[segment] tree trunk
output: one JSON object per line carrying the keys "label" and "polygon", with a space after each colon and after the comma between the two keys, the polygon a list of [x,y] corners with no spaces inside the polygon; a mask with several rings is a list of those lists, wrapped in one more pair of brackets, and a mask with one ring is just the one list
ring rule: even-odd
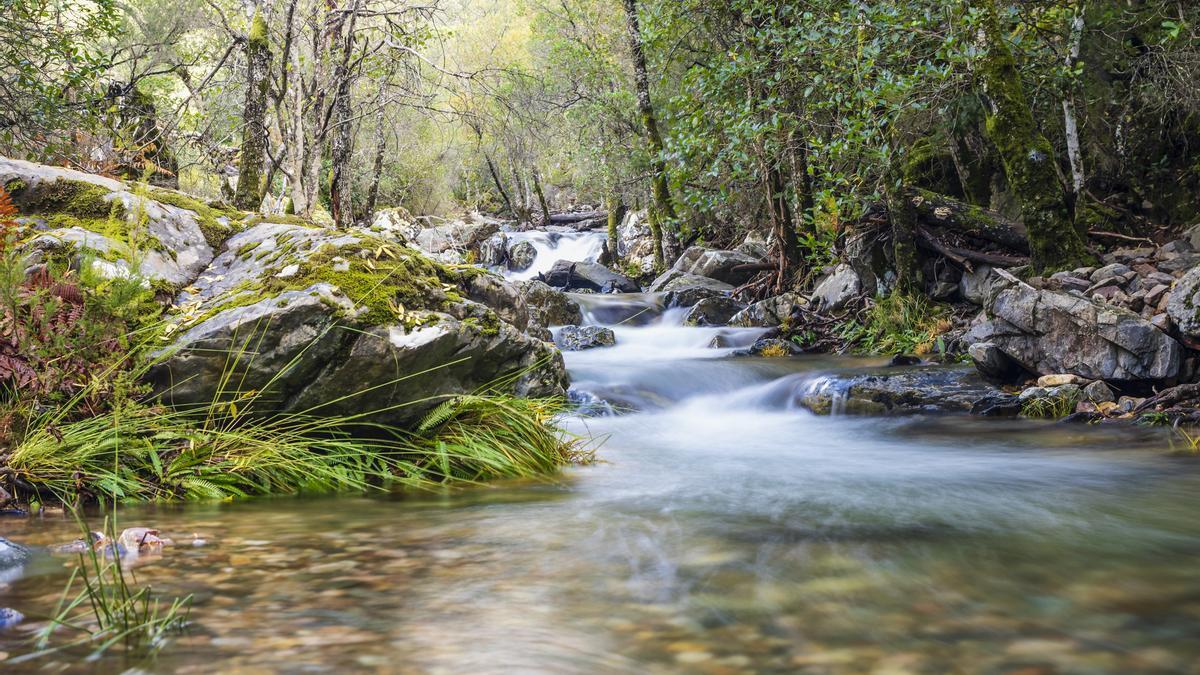
{"label": "tree trunk", "polygon": [[351,77],[344,65],[339,65],[335,72],[335,79],[339,84],[334,104],[334,114],[335,126],[331,144],[330,210],[335,224],[340,228],[349,228],[353,223],[351,192],[352,127],[351,84]]}
{"label": "tree trunk", "polygon": [[787,283],[789,276],[798,264],[800,259],[798,241],[792,212],[787,196],[787,187],[782,174],[778,167],[772,166],[768,169],[767,184],[768,200],[770,204],[772,221],[775,231],[776,239],[780,248],[779,275],[778,281],[781,286]]}
{"label": "tree trunk", "polygon": [[504,188],[498,172],[493,161],[489,155],[485,153],[484,157],[494,184],[500,195],[509,214],[515,218],[519,217],[507,192]]}
{"label": "tree trunk", "polygon": [[810,234],[815,234],[814,226],[816,213],[814,191],[812,178],[809,172],[809,153],[808,144],[806,140],[792,153],[793,188],[800,211],[799,215],[803,230]]}
{"label": "tree trunk", "polygon": [[658,213],[653,207],[646,210],[647,223],[650,229],[653,241],[654,263],[656,273],[660,273],[665,270],[665,260],[663,246],[663,234],[661,225],[658,219]]}
{"label": "tree trunk", "polygon": [[1020,223],[1013,222],[1000,214],[976,207],[940,194],[917,188],[908,188],[901,191],[901,195],[915,212],[915,216],[922,222],[958,232],[971,237],[994,243],[1016,252],[1028,252],[1029,246],[1025,227]]}
{"label": "tree trunk", "polygon": [[614,192],[607,200],[607,231],[610,265],[616,268],[620,263],[619,238],[618,229],[626,212],[626,207],[620,195]]}
{"label": "tree trunk", "polygon": [[536,168],[532,170],[533,185],[541,210],[544,224],[549,224],[550,220],[550,212],[541,182],[538,170]]}
{"label": "tree trunk", "polygon": [[[623,0],[626,15],[628,37],[634,68],[634,77],[638,110],[651,149],[653,170],[652,191],[654,203],[652,210],[657,212],[658,229],[661,231],[664,225],[669,228],[677,227],[677,215],[672,203],[663,152],[663,143],[650,97],[648,69],[645,56],[638,12],[637,0]],[[656,256],[661,257],[662,237],[656,236]]]}
{"label": "tree trunk", "polygon": [[382,176],[383,166],[387,148],[387,138],[384,115],[382,113],[378,116],[376,131],[376,146],[373,160],[372,177],[368,192],[365,213],[368,218],[372,218],[377,208],[378,197]]}
{"label": "tree trunk", "polygon": [[984,88],[989,107],[986,125],[987,133],[998,150],[1011,188],[1018,202],[1028,234],[1033,265],[1038,272],[1045,272],[1082,266],[1089,258],[1083,239],[1073,225],[1053,157],[1053,147],[1038,129],[1020,79],[1020,74],[1001,28],[996,0],[987,0],[984,4],[984,37],[987,53],[981,62]]}
{"label": "tree trunk", "polygon": [[1064,126],[1069,161],[1072,177],[1072,191],[1077,199],[1082,192],[1086,179],[1084,170],[1074,97],[1077,87],[1073,84],[1074,76],[1073,72],[1080,57],[1082,37],[1085,26],[1082,8],[1077,8],[1072,21],[1070,41],[1065,65],[1072,80],[1072,84],[1068,86],[1063,98]]}
{"label": "tree trunk", "polygon": [[892,232],[894,262],[897,276],[895,292],[906,295],[915,295],[923,291],[923,274],[917,254],[916,223],[916,213],[911,201],[898,191],[889,189],[887,199]]}
{"label": "tree trunk", "polygon": [[267,131],[265,125],[268,97],[268,79],[271,57],[267,28],[260,10],[256,10],[246,42],[247,68],[247,90],[243,112],[243,132],[238,182],[234,197],[235,206],[245,210],[256,210],[261,202],[261,191],[262,171],[266,154]]}

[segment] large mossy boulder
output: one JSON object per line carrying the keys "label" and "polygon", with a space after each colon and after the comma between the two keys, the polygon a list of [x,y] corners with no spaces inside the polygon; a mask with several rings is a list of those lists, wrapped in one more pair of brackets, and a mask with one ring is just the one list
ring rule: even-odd
{"label": "large mossy boulder", "polygon": [[230,238],[209,268],[176,299],[174,338],[150,378],[166,402],[183,407],[250,399],[259,413],[293,412],[324,416],[344,416],[401,427],[411,425],[447,395],[467,393],[492,385],[523,396],[563,396],[567,381],[560,353],[551,345],[526,333],[530,313],[518,288],[476,267],[443,265],[406,246],[360,230],[337,230],[267,221]]}
{"label": "large mossy boulder", "polygon": [[532,319],[542,326],[549,327],[568,325],[578,325],[584,321],[580,306],[565,293],[552,288],[544,282],[537,280],[518,282],[517,286],[529,309]]}
{"label": "large mossy boulder", "polygon": [[38,256],[64,255],[77,264],[87,261],[104,275],[135,274],[157,285],[171,289],[183,288],[197,278],[213,259],[214,249],[232,232],[235,221],[243,214],[223,207],[215,207],[178,192],[70,170],[0,157],[0,182],[21,212],[21,221],[37,233],[28,246]]}
{"label": "large mossy boulder", "polygon": [[998,292],[988,307],[987,318],[977,323],[963,338],[970,345],[987,345],[971,351],[973,355],[987,355],[987,363],[980,361],[981,371],[994,376],[994,361],[1001,354],[1026,371],[1036,374],[1067,373],[1092,380],[1121,381],[1160,381],[1175,378],[1180,372],[1183,356],[1181,345],[1150,322],[1129,310],[1085,298],[1080,294],[1038,289],[1008,276],[1008,287]]}

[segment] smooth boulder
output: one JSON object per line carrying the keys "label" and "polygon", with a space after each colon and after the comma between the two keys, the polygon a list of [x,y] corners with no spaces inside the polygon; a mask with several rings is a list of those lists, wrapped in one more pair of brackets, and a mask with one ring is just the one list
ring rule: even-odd
{"label": "smooth boulder", "polygon": [[1176,282],[1168,297],[1167,304],[1167,313],[1181,334],[1190,340],[1200,341],[1200,267],[1194,267]]}
{"label": "smooth boulder", "polygon": [[671,268],[680,272],[718,280],[736,287],[747,282],[759,271],[756,267],[762,260],[739,251],[706,249],[697,245],[687,249]]}
{"label": "smooth boulder", "polygon": [[862,286],[857,272],[850,266],[846,264],[839,264],[834,271],[819,283],[814,290],[811,297],[813,304],[818,311],[827,312],[839,311],[861,294]]}
{"label": "smooth boulder", "polygon": [[568,290],[587,290],[603,293],[636,293],[641,289],[636,282],[597,263],[558,260],[540,279],[551,287]]}

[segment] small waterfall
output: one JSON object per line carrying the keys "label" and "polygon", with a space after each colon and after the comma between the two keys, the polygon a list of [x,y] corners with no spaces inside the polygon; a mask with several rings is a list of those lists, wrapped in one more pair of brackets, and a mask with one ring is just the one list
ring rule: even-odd
{"label": "small waterfall", "polygon": [[793,400],[793,405],[798,405],[800,401],[806,402],[803,407],[813,410],[822,409],[827,400],[830,416],[844,415],[847,396],[845,389],[845,381],[828,375],[822,375],[813,378],[809,378],[800,396]]}
{"label": "small waterfall", "polygon": [[594,231],[574,232],[534,231],[507,233],[508,246],[525,240],[534,246],[536,256],[531,266],[524,270],[505,274],[509,279],[517,281],[533,279],[539,275],[548,272],[557,260],[565,260],[573,262],[597,262],[603,252],[607,236],[605,232]]}

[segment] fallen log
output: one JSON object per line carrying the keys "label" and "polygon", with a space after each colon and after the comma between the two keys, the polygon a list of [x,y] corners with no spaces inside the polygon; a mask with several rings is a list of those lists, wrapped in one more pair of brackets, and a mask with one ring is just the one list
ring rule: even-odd
{"label": "fallen log", "polygon": [[1028,241],[1026,228],[1021,223],[1008,219],[1002,215],[931,191],[918,188],[906,188],[905,195],[915,210],[919,222],[953,231],[997,244],[1007,249],[1022,253],[1028,253]]}
{"label": "fallen log", "polygon": [[941,242],[924,227],[918,226],[917,231],[918,244],[950,260],[969,272],[974,270],[972,263],[979,263],[1002,268],[1019,266],[1029,263],[1029,258],[1021,256],[1013,256],[975,251],[947,245]]}
{"label": "fallen log", "polygon": [[592,220],[602,220],[607,218],[607,212],[600,210],[594,210],[592,211],[575,212],[567,213],[551,214],[549,220],[550,224],[559,225],[567,225]]}

